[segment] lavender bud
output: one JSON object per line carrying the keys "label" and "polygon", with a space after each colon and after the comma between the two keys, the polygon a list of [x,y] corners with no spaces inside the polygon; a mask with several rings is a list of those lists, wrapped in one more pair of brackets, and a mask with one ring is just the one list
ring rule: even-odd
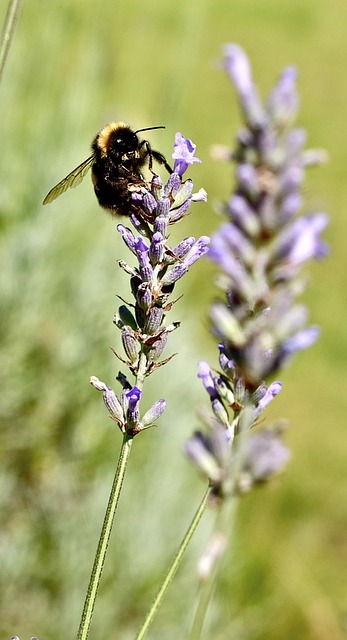
{"label": "lavender bud", "polygon": [[162,286],[166,286],[174,284],[174,283],[186,274],[188,270],[188,266],[182,263],[175,266],[162,277]]}
{"label": "lavender bud", "polygon": [[181,178],[179,174],[175,172],[173,172],[170,176],[170,177],[167,184],[164,189],[165,196],[166,195],[171,197],[175,197],[175,196],[181,187],[182,182]]}
{"label": "lavender bud", "polygon": [[146,237],[146,238],[150,236],[150,229],[147,222],[146,222],[140,214],[134,213],[130,215],[130,218],[131,222],[136,230],[141,236]]}
{"label": "lavender bud", "polygon": [[251,237],[256,236],[259,232],[260,227],[259,223],[259,219],[256,214],[251,208],[247,200],[242,196],[238,194],[234,194],[229,201],[227,210],[232,220]]}
{"label": "lavender bud", "polygon": [[228,414],[223,404],[219,398],[215,398],[211,403],[212,410],[214,414],[216,417],[224,427],[228,428],[229,426],[229,419]]}
{"label": "lavender bud", "polygon": [[224,45],[224,61],[225,67],[239,94],[240,98],[240,102],[243,109],[246,120],[251,127],[258,128],[266,119],[265,115],[257,94],[253,81],[250,66],[247,57],[241,47],[235,44]]}
{"label": "lavender bud", "polygon": [[134,363],[138,361],[138,343],[134,333],[129,327],[125,327],[122,331],[121,337],[124,350],[127,356],[131,363]]}
{"label": "lavender bud", "polygon": [[302,195],[298,192],[294,192],[284,196],[278,213],[279,221],[280,225],[283,226],[295,215],[302,205]]}
{"label": "lavender bud", "polygon": [[283,230],[282,234],[278,237],[273,258],[275,262],[285,260],[292,268],[296,268],[304,262],[312,258],[320,258],[327,254],[327,248],[324,242],[320,239],[319,235],[327,224],[328,220],[326,214],[315,214],[300,218],[291,225]]}
{"label": "lavender bud", "polygon": [[229,251],[235,254],[246,266],[250,266],[254,263],[256,256],[256,250],[252,244],[241,231],[236,226],[231,223],[227,223],[220,228],[220,230],[224,239],[228,246]]}
{"label": "lavender bud", "polygon": [[214,381],[216,390],[219,395],[229,406],[233,405],[235,401],[235,397],[233,392],[230,386],[227,382],[223,376],[217,376]]}
{"label": "lavender bud", "polygon": [[211,399],[217,398],[217,395],[211,371],[209,364],[205,361],[200,361],[198,365],[199,369],[199,372],[197,377],[201,379],[203,383],[204,387],[208,393]]}
{"label": "lavender bud", "polygon": [[250,475],[252,483],[257,482],[262,482],[266,480],[272,475],[281,471],[288,461],[290,457],[290,453],[287,447],[283,443],[278,434],[272,430],[267,429],[249,437],[245,442],[244,461],[244,470]]}
{"label": "lavender bud", "polygon": [[165,331],[160,334],[160,336],[154,340],[147,352],[147,357],[149,362],[157,362],[161,356],[164,350],[167,343],[167,337],[168,339],[167,331]]}
{"label": "lavender bud", "polygon": [[118,400],[112,388],[108,386],[103,382],[96,377],[91,375],[90,382],[95,389],[103,391],[103,399],[106,407],[111,415],[113,419],[120,423],[124,423],[124,416],[121,405]]}
{"label": "lavender bud", "polygon": [[244,163],[239,165],[236,170],[236,175],[237,181],[241,189],[252,199],[253,199],[259,195],[259,191],[258,174],[254,166]]}
{"label": "lavender bud", "polygon": [[193,188],[193,183],[191,179],[187,179],[180,187],[177,193],[175,194],[173,203],[171,209],[176,209],[191,199]]}
{"label": "lavender bud", "polygon": [[139,285],[136,292],[136,298],[139,306],[146,312],[150,309],[153,303],[153,296],[150,288],[147,282],[144,282]]}
{"label": "lavender bud", "polygon": [[295,128],[288,131],[285,143],[285,148],[288,161],[289,160],[294,157],[297,157],[301,152],[306,142],[307,138],[307,134],[305,130],[301,128]]}
{"label": "lavender bud", "polygon": [[157,202],[153,194],[147,191],[146,192],[143,197],[143,205],[146,210],[149,214],[154,214],[152,213],[156,210],[157,204]]}
{"label": "lavender bud", "polygon": [[161,307],[153,306],[149,311],[144,324],[143,331],[148,335],[155,335],[158,331],[161,325],[163,319],[164,313],[163,309]]}
{"label": "lavender bud", "polygon": [[230,278],[232,282],[232,287],[233,291],[237,291],[243,297],[247,300],[252,299],[254,292],[254,286],[247,271],[244,266],[233,254],[228,247],[227,239],[224,236],[224,227],[223,227],[213,234],[211,238],[211,243],[209,251],[209,257],[217,263],[221,268]]}
{"label": "lavender bud", "polygon": [[135,253],[135,239],[134,235],[130,229],[121,224],[119,224],[118,226],[117,224],[117,229],[120,234],[122,237],[127,247],[134,253]]}
{"label": "lavender bud", "polygon": [[267,389],[265,386],[264,392],[259,400],[256,405],[254,412],[256,418],[260,416],[261,414],[273,399],[277,395],[281,392],[282,388],[282,384],[278,381],[271,383]]}
{"label": "lavender bud", "polygon": [[164,238],[159,232],[155,232],[152,237],[149,250],[149,258],[152,266],[156,266],[162,259],[164,251]]}
{"label": "lavender bud", "polygon": [[210,239],[208,236],[201,236],[191,248],[182,261],[165,274],[162,279],[162,283],[164,286],[172,284],[185,275],[191,265],[195,263],[200,257],[207,253],[209,245]]}
{"label": "lavender bud", "polygon": [[234,367],[235,365],[234,361],[232,360],[226,352],[226,348],[225,344],[221,343],[218,344],[219,354],[219,363],[224,373],[232,378],[233,378]]}
{"label": "lavender bud", "polygon": [[171,203],[169,198],[166,196],[162,196],[158,203],[157,204],[156,215],[161,217],[168,218],[169,218],[170,212],[170,207]]}
{"label": "lavender bud", "polygon": [[173,253],[177,259],[178,260],[179,260],[185,257],[195,242],[195,238],[193,237],[188,237],[184,239],[181,242],[173,248]]}
{"label": "lavender bud", "polygon": [[170,224],[176,223],[177,222],[183,218],[185,214],[188,210],[190,206],[190,198],[183,203],[183,204],[176,208],[171,209],[169,217],[169,220]]}
{"label": "lavender bud", "polygon": [[306,349],[314,343],[318,338],[320,334],[320,329],[315,326],[310,326],[297,333],[297,334],[289,338],[284,342],[283,349],[286,355],[291,355],[300,350]]}
{"label": "lavender bud", "polygon": [[297,95],[295,86],[296,82],[297,72],[294,67],[287,67],[283,72],[277,84],[271,94],[267,105],[270,116],[274,124],[281,128],[288,126],[296,116],[299,101]]}
{"label": "lavender bud", "polygon": [[197,431],[191,438],[186,441],[184,448],[185,452],[202,473],[213,483],[218,484],[221,479],[220,469],[217,461],[210,450],[210,444],[208,440],[201,431]]}
{"label": "lavender bud", "polygon": [[304,178],[304,171],[302,167],[291,164],[286,168],[281,177],[279,186],[282,198],[291,193],[297,193]]}
{"label": "lavender bud", "polygon": [[210,239],[208,236],[201,236],[192,247],[191,249],[184,259],[184,261],[189,267],[193,264],[200,258],[207,253],[208,249],[209,249]]}
{"label": "lavender bud", "polygon": [[151,182],[151,190],[154,195],[155,196],[157,201],[160,199],[163,187],[163,183],[161,178],[159,174],[154,174],[152,179]]}
{"label": "lavender bud", "polygon": [[224,338],[236,346],[240,347],[246,344],[246,337],[239,322],[237,320],[234,314],[229,311],[222,303],[214,303],[211,308],[211,317],[216,334],[221,337]]}
{"label": "lavender bud", "polygon": [[140,424],[142,429],[152,426],[155,422],[163,413],[166,407],[166,400],[162,399],[156,402],[143,416]]}
{"label": "lavender bud", "polygon": [[254,87],[250,65],[247,57],[241,47],[235,44],[229,44],[224,46],[223,50],[224,56],[224,62],[226,70],[241,96],[246,96],[253,93]]}
{"label": "lavender bud", "polygon": [[153,229],[154,233],[160,233],[163,238],[167,238],[168,222],[167,218],[163,215],[157,215],[155,219]]}

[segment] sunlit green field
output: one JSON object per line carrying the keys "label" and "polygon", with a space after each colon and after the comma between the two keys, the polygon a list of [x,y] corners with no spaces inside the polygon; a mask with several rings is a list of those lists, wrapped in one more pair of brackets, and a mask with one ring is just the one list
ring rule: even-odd
{"label": "sunlit green field", "polygon": [[[176,130],[193,139],[203,163],[190,169],[196,188],[205,187],[210,202],[195,205],[191,215],[171,231],[173,244],[184,236],[210,234],[220,222],[215,204],[228,197],[233,185],[232,169],[212,161],[209,152],[212,143],[231,144],[240,121],[234,92],[219,64],[222,43],[237,42],[248,51],[260,90],[264,96],[287,63],[298,66],[301,109],[298,122],[308,130],[308,145],[329,150],[329,164],[310,171],[305,187],[306,210],[329,211],[332,220],[326,236],[332,251],[325,262],[310,267],[310,286],[305,296],[312,322],[322,326],[322,338],[312,349],[297,356],[282,376],[284,390],[268,410],[268,419],[288,418],[290,426],[286,438],[293,455],[285,475],[243,499],[211,613],[208,640],[343,640],[347,615],[347,141],[347,6],[339,0],[195,0],[161,1],[25,0],[0,89],[1,172],[0,193],[1,366],[0,571],[0,638],[39,636],[40,640],[70,639],[76,634],[91,566],[121,440],[89,378],[93,374],[113,385],[120,366],[109,347],[120,350],[118,333],[111,321],[120,295],[129,300],[128,281],[116,262],[126,255],[113,220],[99,209],[89,178],[46,208],[40,204],[49,189],[89,155],[92,136],[110,120],[125,120],[136,128],[165,124],[166,130],[150,132],[151,143],[169,158]],[[149,379],[143,396],[146,408],[158,398],[167,398],[168,408],[157,426],[135,440],[90,636],[94,640],[132,640],[206,486],[182,454],[183,442],[199,424],[198,409],[207,399],[196,376],[198,360],[206,359],[217,366],[215,343],[208,333],[207,311],[214,292],[211,265],[197,263],[176,293],[185,295],[171,312],[171,320],[181,320],[181,328],[171,336],[165,355],[179,354]],[[152,640],[181,640],[189,630],[196,593],[195,565],[209,534],[212,518],[207,512],[148,636]],[[7,1],[1,0],[0,21],[4,19]]]}

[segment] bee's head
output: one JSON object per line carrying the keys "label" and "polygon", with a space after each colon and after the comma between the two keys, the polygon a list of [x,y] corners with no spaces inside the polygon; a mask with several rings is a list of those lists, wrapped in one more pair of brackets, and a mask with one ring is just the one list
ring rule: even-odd
{"label": "bee's head", "polygon": [[112,159],[117,160],[128,154],[132,155],[135,152],[139,145],[139,139],[136,133],[132,131],[129,127],[119,127],[110,133],[108,144],[108,152]]}
{"label": "bee's head", "polygon": [[97,135],[92,146],[94,151],[99,154],[104,158],[110,157],[114,163],[118,164],[123,161],[126,156],[133,157],[135,153],[142,145],[137,134],[140,132],[165,127],[152,127],[133,131],[125,122],[112,122],[102,129]]}

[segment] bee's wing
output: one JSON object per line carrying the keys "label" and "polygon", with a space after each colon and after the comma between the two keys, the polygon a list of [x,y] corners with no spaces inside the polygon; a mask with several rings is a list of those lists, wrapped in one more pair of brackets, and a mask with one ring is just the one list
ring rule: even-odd
{"label": "bee's wing", "polygon": [[89,170],[94,160],[94,155],[92,155],[83,162],[71,172],[62,180],[50,190],[43,201],[43,205],[50,203],[58,197],[68,189],[73,188],[79,185]]}

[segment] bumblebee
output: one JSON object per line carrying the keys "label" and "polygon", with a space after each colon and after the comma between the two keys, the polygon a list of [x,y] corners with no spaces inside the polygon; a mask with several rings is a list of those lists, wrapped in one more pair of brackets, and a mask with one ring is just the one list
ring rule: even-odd
{"label": "bumblebee", "polygon": [[92,143],[92,154],[55,186],[51,189],[45,198],[43,204],[49,204],[68,189],[79,185],[87,173],[91,169],[95,194],[101,207],[107,210],[114,215],[118,214],[128,216],[137,211],[138,207],[132,199],[132,193],[141,191],[142,186],[149,190],[149,182],[145,180],[142,171],[146,166],[152,173],[153,160],[163,165],[171,175],[172,170],[165,158],[161,153],[151,148],[149,140],[140,140],[137,134],[143,131],[164,128],[160,126],[133,131],[125,122],[112,122],[99,131]]}

